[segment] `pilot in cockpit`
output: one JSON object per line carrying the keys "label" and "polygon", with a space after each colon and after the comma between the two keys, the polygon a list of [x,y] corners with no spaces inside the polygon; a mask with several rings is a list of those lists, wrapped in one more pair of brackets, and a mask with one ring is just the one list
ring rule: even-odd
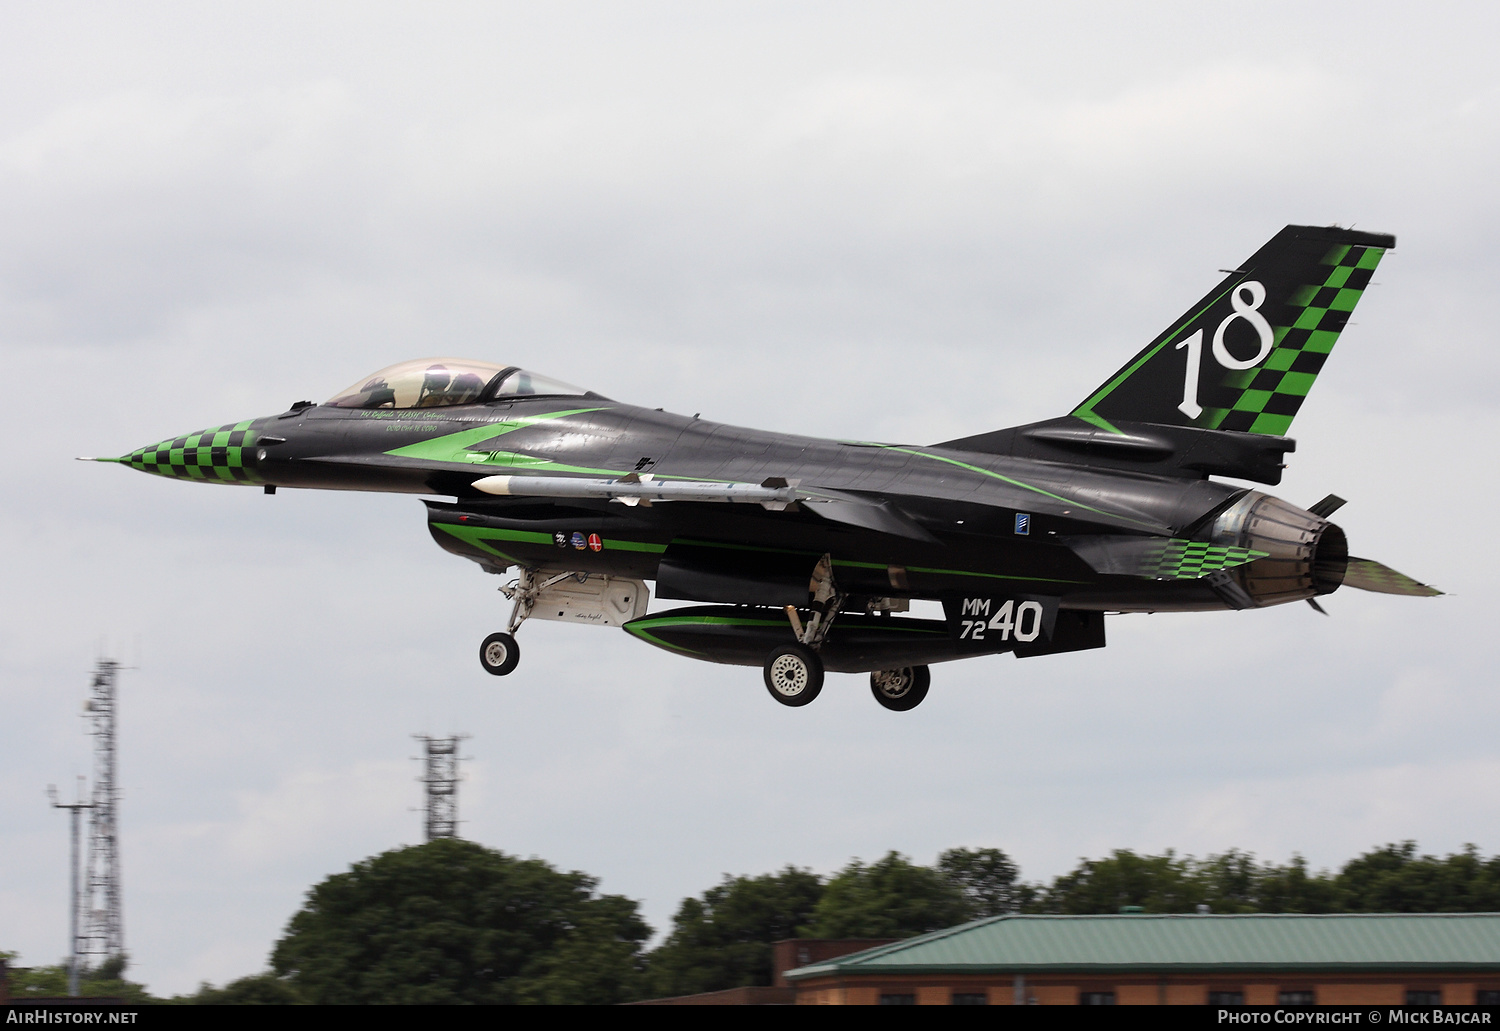
{"label": "pilot in cockpit", "polygon": [[476,400],[485,387],[485,380],[473,372],[465,372],[450,376],[447,367],[441,364],[433,364],[425,370],[419,396],[414,407],[427,407],[463,404]]}
{"label": "pilot in cockpit", "polygon": [[387,406],[395,407],[395,392],[384,378],[377,377],[372,379],[359,388],[360,394],[364,395],[365,399],[361,407],[370,408],[379,408]]}
{"label": "pilot in cockpit", "polygon": [[449,404],[448,389],[451,377],[445,366],[441,364],[433,364],[426,369],[419,395],[414,407],[429,407]]}

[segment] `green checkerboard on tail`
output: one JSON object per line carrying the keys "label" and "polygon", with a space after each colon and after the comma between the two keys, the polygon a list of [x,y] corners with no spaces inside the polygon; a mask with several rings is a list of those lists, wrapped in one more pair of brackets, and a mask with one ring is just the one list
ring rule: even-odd
{"label": "green checkerboard on tail", "polygon": [[1288,226],[1226,278],[1072,412],[1073,416],[1112,431],[1116,421],[1143,422],[1284,436],[1386,251],[1395,246],[1394,236],[1327,227]]}
{"label": "green checkerboard on tail", "polygon": [[247,420],[164,441],[140,449],[114,460],[145,472],[182,479],[216,483],[243,484],[259,484],[264,480],[244,463],[245,455],[255,444],[256,433],[249,428],[254,420]]}

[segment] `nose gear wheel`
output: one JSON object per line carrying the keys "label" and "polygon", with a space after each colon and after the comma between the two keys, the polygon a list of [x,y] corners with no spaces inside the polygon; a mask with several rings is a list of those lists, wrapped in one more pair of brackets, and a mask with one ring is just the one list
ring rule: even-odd
{"label": "nose gear wheel", "polygon": [[480,661],[486,672],[498,676],[507,675],[515,669],[519,660],[519,647],[514,637],[507,633],[493,633],[483,640],[480,651]]}
{"label": "nose gear wheel", "polygon": [[508,632],[494,633],[485,638],[481,645],[480,660],[485,672],[502,677],[512,672],[519,662],[519,648],[514,635],[525,620],[531,615],[538,597],[543,590],[576,574],[565,572],[540,581],[535,569],[522,567],[517,582],[500,587],[500,591],[514,601],[508,625]]}

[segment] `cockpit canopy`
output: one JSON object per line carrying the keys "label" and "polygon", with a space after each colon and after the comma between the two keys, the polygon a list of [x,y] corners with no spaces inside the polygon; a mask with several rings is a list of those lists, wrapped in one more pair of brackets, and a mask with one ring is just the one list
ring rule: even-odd
{"label": "cockpit canopy", "polygon": [[363,409],[404,409],[471,404],[508,396],[555,395],[584,395],[584,389],[514,367],[465,359],[430,358],[401,362],[364,377],[325,403],[333,407]]}

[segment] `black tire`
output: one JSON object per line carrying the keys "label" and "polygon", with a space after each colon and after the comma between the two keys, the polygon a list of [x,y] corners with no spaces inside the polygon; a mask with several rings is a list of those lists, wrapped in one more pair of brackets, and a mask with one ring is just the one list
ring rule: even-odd
{"label": "black tire", "polygon": [[821,660],[815,652],[800,644],[790,644],[775,649],[766,660],[763,671],[765,684],[772,697],[782,704],[795,707],[807,705],[818,696],[823,685],[824,669]]}
{"label": "black tire", "polygon": [[930,667],[924,665],[871,672],[871,691],[878,703],[886,709],[894,711],[908,711],[913,709],[925,699],[931,683]]}
{"label": "black tire", "polygon": [[485,638],[480,650],[480,662],[485,671],[493,675],[502,676],[509,674],[515,669],[519,661],[519,647],[514,637],[506,633],[494,633]]}

